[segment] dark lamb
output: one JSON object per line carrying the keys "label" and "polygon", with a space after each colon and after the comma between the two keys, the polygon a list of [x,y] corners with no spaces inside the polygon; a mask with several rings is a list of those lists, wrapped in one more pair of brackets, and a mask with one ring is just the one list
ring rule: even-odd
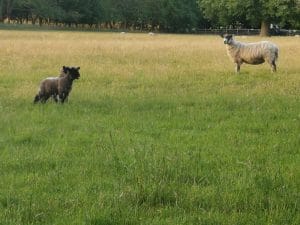
{"label": "dark lamb", "polygon": [[71,67],[63,66],[59,77],[49,77],[45,79],[40,83],[40,87],[38,93],[35,97],[34,99],[34,103],[36,103],[40,101],[41,103],[45,103],[51,96],[55,102],[59,102],[64,103],[68,96],[71,91],[73,82],[75,79],[79,79],[80,75],[79,71],[80,67]]}

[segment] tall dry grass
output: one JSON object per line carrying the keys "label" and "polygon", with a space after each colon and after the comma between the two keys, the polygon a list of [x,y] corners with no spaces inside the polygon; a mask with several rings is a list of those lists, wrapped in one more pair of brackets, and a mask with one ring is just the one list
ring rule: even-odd
{"label": "tall dry grass", "polygon": [[[208,91],[211,83],[218,82],[218,89],[225,92],[244,91],[244,87],[238,81],[239,77],[245,77],[250,81],[243,85],[255,85],[255,88],[249,88],[250,93],[277,93],[289,95],[299,95],[299,78],[298,71],[300,70],[298,60],[300,53],[299,37],[278,37],[268,38],[279,46],[280,52],[278,66],[279,70],[277,74],[270,74],[267,65],[251,66],[243,64],[241,76],[234,75],[234,66],[226,55],[225,47],[218,36],[176,35],[160,35],[150,36],[146,34],[90,33],[62,32],[35,32],[13,31],[1,31],[1,44],[0,61],[2,69],[1,74],[2,79],[9,77],[25,81],[22,85],[24,89],[18,86],[16,90],[7,90],[17,97],[26,98],[33,95],[32,90],[36,88],[38,81],[46,76],[56,75],[62,65],[80,65],[82,69],[83,79],[89,85],[98,86],[96,81],[104,77],[117,78],[118,82],[113,84],[111,92],[118,89],[121,84],[129,79],[137,79],[160,80],[164,83],[173,82],[177,80],[201,80],[203,91]],[[250,42],[260,40],[260,37],[236,37],[241,41]],[[191,90],[184,90],[191,93],[196,91],[192,84]]]}

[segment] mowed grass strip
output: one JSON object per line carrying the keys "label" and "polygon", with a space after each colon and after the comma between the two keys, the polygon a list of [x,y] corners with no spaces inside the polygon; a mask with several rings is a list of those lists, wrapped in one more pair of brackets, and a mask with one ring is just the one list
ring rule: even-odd
{"label": "mowed grass strip", "polygon": [[[271,74],[268,65],[253,66],[243,65],[239,75],[234,73],[234,66],[228,57],[221,38],[214,36],[126,34],[112,33],[46,32],[4,31],[0,32],[0,117],[0,224],[87,224],[91,225],[146,224],[213,224],[241,224],[298,225],[300,221],[299,205],[300,169],[300,93],[299,60],[300,52],[299,37],[282,37],[266,38],[278,44],[280,51],[277,73]],[[32,105],[40,81],[49,76],[57,76],[62,65],[81,66],[81,78],[75,81],[68,102],[63,105],[50,102],[46,104]],[[260,40],[260,37],[236,37],[240,41],[250,42]]]}

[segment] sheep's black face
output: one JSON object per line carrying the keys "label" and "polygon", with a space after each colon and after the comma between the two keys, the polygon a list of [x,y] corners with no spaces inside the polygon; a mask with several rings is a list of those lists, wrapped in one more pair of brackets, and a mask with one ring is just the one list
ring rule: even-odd
{"label": "sheep's black face", "polygon": [[67,73],[71,76],[73,80],[75,79],[79,79],[80,75],[79,71],[80,67],[63,67],[65,72]]}
{"label": "sheep's black face", "polygon": [[224,44],[231,44],[233,39],[233,36],[228,34],[226,34],[223,36],[224,40]]}

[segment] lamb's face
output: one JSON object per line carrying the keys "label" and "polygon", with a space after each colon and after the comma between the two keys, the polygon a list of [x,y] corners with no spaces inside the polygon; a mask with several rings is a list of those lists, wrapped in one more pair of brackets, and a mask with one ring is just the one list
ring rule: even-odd
{"label": "lamb's face", "polygon": [[80,77],[80,72],[79,74],[80,67],[69,67],[63,66],[63,71],[65,74],[69,74],[71,76],[73,80],[75,79],[79,79]]}
{"label": "lamb's face", "polygon": [[79,79],[80,75],[79,71],[80,67],[71,67],[70,70],[69,69],[71,75],[73,79]]}
{"label": "lamb's face", "polygon": [[223,36],[224,42],[224,44],[226,44],[230,45],[231,44],[233,40],[233,36],[228,34],[226,34]]}

